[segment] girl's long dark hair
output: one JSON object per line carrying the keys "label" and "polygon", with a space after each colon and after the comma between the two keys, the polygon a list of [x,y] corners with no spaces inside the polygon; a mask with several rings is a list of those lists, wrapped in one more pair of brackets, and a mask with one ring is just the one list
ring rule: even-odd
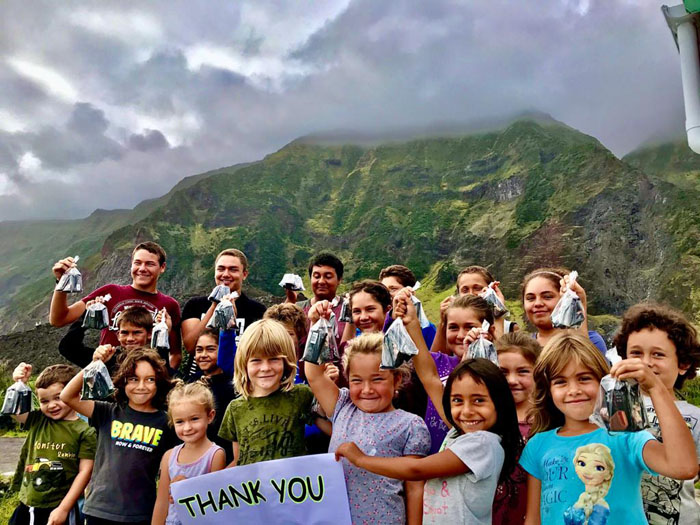
{"label": "girl's long dark hair", "polygon": [[487,430],[501,437],[501,444],[505,453],[504,462],[499,478],[499,484],[508,480],[516,465],[523,446],[523,441],[520,433],[515,403],[506,379],[502,372],[497,366],[487,359],[478,358],[464,360],[453,370],[447,380],[443,394],[442,402],[445,415],[457,431],[462,433],[451,416],[451,396],[452,386],[455,381],[468,374],[475,382],[485,385],[494,404],[497,415],[496,424]]}

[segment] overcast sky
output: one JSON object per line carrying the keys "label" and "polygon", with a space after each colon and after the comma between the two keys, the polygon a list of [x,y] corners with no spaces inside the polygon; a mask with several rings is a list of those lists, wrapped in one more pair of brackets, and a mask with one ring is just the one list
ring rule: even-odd
{"label": "overcast sky", "polygon": [[620,157],[646,140],[682,133],[684,120],[678,55],[660,10],[661,2],[650,0],[308,0],[164,1],[160,2],[4,0],[0,10],[0,219],[84,217],[96,208],[131,208],[143,199],[160,196],[185,176],[245,161],[257,160],[303,134],[335,129],[370,130],[451,121],[467,121],[537,109],[597,138]]}

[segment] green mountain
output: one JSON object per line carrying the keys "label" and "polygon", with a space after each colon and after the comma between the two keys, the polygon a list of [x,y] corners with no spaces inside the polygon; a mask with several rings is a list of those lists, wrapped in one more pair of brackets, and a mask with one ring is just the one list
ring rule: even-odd
{"label": "green mountain", "polygon": [[58,256],[79,254],[87,288],[128,280],[129,254],[135,242],[154,238],[166,248],[169,259],[160,289],[181,299],[210,290],[214,255],[223,247],[236,246],[246,251],[252,263],[249,281],[255,295],[281,295],[277,284],[284,271],[303,272],[310,254],[325,248],[336,253],[347,263],[346,282],[377,275],[382,267],[399,261],[411,267],[426,283],[427,302],[447,293],[460,266],[476,263],[489,266],[501,280],[507,297],[517,299],[520,279],[527,271],[542,265],[563,265],[580,271],[592,314],[619,314],[635,302],[647,299],[667,300],[697,317],[700,313],[699,230],[696,177],[666,174],[670,161],[659,153],[636,152],[621,161],[595,139],[553,120],[541,117],[518,119],[499,128],[468,134],[453,133],[385,142],[338,136],[312,136],[296,140],[257,163],[227,168],[185,179],[163,198],[143,203],[131,211],[98,212],[80,221],[0,224],[3,260],[0,270],[0,326],[5,331],[46,320],[52,283],[49,267]]}

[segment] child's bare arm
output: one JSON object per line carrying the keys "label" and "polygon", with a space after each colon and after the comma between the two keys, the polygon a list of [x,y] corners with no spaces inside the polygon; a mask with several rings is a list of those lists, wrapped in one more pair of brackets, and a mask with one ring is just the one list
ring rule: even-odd
{"label": "child's bare arm", "polygon": [[423,516],[423,501],[424,481],[404,481],[404,487],[406,503],[406,525],[421,525]]}
{"label": "child's bare arm", "polygon": [[164,454],[160,464],[159,477],[156,502],[154,508],[151,523],[153,525],[164,525],[168,514],[170,498],[169,460],[173,449],[170,449]]}
{"label": "child's bare arm", "polygon": [[87,400],[81,400],[80,395],[82,389],[83,379],[83,371],[81,370],[63,389],[60,395],[61,400],[79,413],[89,418],[91,418],[94,410],[95,402]]}
{"label": "child's bare arm", "polygon": [[94,463],[93,459],[80,459],[79,464],[78,473],[74,479],[69,490],[62,500],[58,507],[51,512],[46,525],[60,525],[66,522],[71,510],[76,504],[78,500],[83,493],[91,477]]}
{"label": "child's bare arm", "polygon": [[[13,372],[12,378],[14,382],[18,381],[22,381],[23,383],[27,384],[31,375],[32,369],[32,365],[28,363],[21,362],[15,369]],[[12,417],[13,419],[23,425],[26,422],[29,412],[18,414],[13,414]]]}
{"label": "child's bare arm", "polygon": [[541,487],[541,481],[533,476],[528,474],[527,485],[527,508],[525,521],[525,525],[541,525],[540,509]]}
{"label": "child's bare arm", "polygon": [[446,419],[442,405],[443,387],[435,363],[428,350],[417,317],[416,309],[407,292],[402,291],[398,292],[394,300],[394,308],[395,316],[402,319],[408,332],[419,351],[413,359],[413,364],[417,374],[425,390],[443,421],[450,427],[452,426]]}
{"label": "child's bare arm", "polygon": [[676,479],[694,479],[697,475],[697,459],[695,445],[690,431],[684,419],[676,407],[674,397],[647,365],[639,359],[626,359],[615,364],[611,370],[611,375],[621,380],[628,379],[636,379],[650,397],[657,415],[663,442],[653,440],[646,443],[643,450],[643,460],[649,468],[658,473]]}
{"label": "child's bare arm", "polygon": [[305,362],[304,365],[305,374],[313,393],[325,414],[331,416],[334,414],[340,391],[337,385],[325,373],[322,367],[313,363]]}
{"label": "child's bare arm", "polygon": [[212,460],[210,473],[211,472],[222,470],[226,467],[226,455],[223,449],[220,449],[216,451]]}
{"label": "child's bare arm", "polygon": [[358,467],[373,473],[390,478],[411,481],[419,481],[442,477],[451,477],[469,472],[469,468],[450,449],[425,457],[412,456],[396,457],[387,457],[367,456],[359,449],[355,443],[349,442],[340,445],[335,453],[336,461],[342,456]]}
{"label": "child's bare arm", "polygon": [[226,466],[226,468],[231,468],[236,466],[239,460],[240,454],[240,449],[239,442],[236,441],[232,442],[233,459],[231,463]]}

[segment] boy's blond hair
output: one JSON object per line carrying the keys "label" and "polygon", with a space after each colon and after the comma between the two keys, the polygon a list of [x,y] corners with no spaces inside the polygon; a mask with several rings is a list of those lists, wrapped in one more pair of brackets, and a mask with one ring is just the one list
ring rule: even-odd
{"label": "boy's blond hair", "polygon": [[554,337],[546,344],[536,362],[533,372],[535,385],[532,410],[533,422],[530,435],[560,427],[564,424],[564,416],[554,404],[551,392],[551,381],[556,377],[572,362],[577,365],[581,365],[589,369],[599,382],[609,371],[609,366],[602,354],[593,344],[588,337],[578,334],[565,332]]}
{"label": "boy's blond hair", "polygon": [[294,385],[294,380],[297,368],[296,359],[296,353],[292,340],[283,324],[271,319],[264,319],[255,322],[248,327],[241,338],[235,358],[234,376],[233,380],[235,388],[245,400],[252,396],[253,386],[247,373],[247,363],[253,357],[262,357],[269,358],[282,356],[284,360],[284,370],[281,382],[281,390],[290,391]]}

